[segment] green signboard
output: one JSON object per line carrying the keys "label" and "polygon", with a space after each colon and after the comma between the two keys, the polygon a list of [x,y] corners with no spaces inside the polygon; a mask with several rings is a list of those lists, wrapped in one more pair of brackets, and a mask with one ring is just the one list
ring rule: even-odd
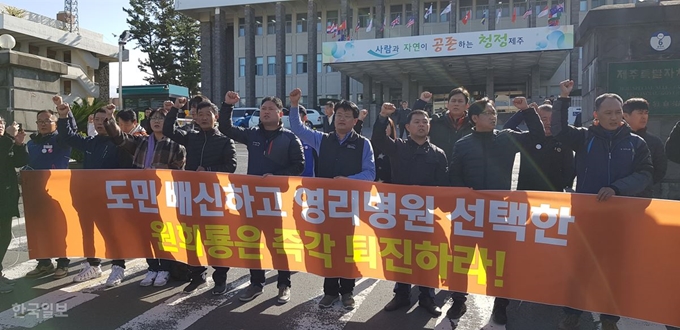
{"label": "green signboard", "polygon": [[652,114],[680,114],[680,60],[669,60],[665,61],[634,62],[620,63],[610,63],[608,74],[608,92],[619,94],[625,100],[629,98],[638,97],[645,98],[650,104],[650,109]]}

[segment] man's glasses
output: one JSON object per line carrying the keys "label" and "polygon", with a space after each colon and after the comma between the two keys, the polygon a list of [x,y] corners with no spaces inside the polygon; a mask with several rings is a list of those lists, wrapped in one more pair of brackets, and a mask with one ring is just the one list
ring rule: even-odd
{"label": "man's glasses", "polygon": [[54,123],[54,121],[49,120],[45,121],[43,120],[39,120],[35,122],[37,123],[35,124],[42,125],[51,125],[49,124]]}

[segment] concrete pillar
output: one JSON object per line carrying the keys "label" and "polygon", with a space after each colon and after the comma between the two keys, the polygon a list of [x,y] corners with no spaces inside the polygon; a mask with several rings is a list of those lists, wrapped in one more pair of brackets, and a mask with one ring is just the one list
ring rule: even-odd
{"label": "concrete pillar", "polygon": [[311,108],[317,108],[318,104],[317,89],[317,82],[318,78],[317,67],[317,43],[318,45],[317,36],[317,10],[315,0],[308,0],[307,13],[308,54],[307,58],[308,66],[308,89],[307,93],[309,102],[305,105]]}
{"label": "concrete pillar", "polygon": [[378,107],[379,107],[385,102],[386,102],[384,98],[384,88],[382,83],[376,83],[374,87],[375,95],[376,93],[376,98],[375,102]]}
{"label": "concrete pillar", "polygon": [[[420,0],[412,0],[411,2],[412,6],[412,10],[414,19],[415,22],[411,28],[411,34],[412,36],[416,36],[420,34],[420,26],[423,19],[423,15],[422,17],[420,10],[421,2]],[[438,14],[433,12],[432,15]],[[405,19],[408,20],[408,18]],[[390,23],[389,21],[388,24]]]}
{"label": "concrete pillar", "polygon": [[256,90],[255,77],[256,71],[255,64],[256,66],[255,57],[255,42],[256,26],[254,8],[247,4],[245,8],[245,83],[246,107],[256,107]]}
{"label": "concrete pillar", "polygon": [[373,80],[369,75],[365,75],[362,81],[362,88],[363,88],[362,92],[363,98],[361,108],[369,110],[369,114],[364,121],[364,127],[370,127],[377,115],[371,109],[373,89]]}
{"label": "concrete pillar", "polygon": [[494,72],[493,68],[491,68],[487,70],[486,79],[486,96],[491,100],[495,101],[494,77]]}
{"label": "concrete pillar", "polygon": [[531,79],[531,92],[530,94],[532,102],[536,102],[540,104],[542,103],[542,100],[538,98],[540,97],[538,96],[542,96],[540,90],[540,84],[541,80],[540,75],[540,69],[538,65],[532,67],[531,72],[530,81]]}
{"label": "concrete pillar", "polygon": [[286,43],[285,28],[286,20],[285,7],[282,2],[277,2],[275,11],[276,19],[276,46],[275,55],[276,91],[276,95],[283,97],[289,94],[286,88],[286,65],[285,61],[286,51]]}
{"label": "concrete pillar", "polygon": [[391,92],[390,91],[390,87],[387,85],[382,85],[383,97],[383,103],[386,102],[392,102]]}
{"label": "concrete pillar", "polygon": [[19,51],[25,53],[29,53],[29,42],[27,41],[22,41],[20,44]]}
{"label": "concrete pillar", "polygon": [[385,13],[385,0],[376,0],[376,5],[375,10],[376,10],[373,21],[372,32],[375,31],[375,38],[384,38],[384,32],[382,29],[382,25],[384,21]]}
{"label": "concrete pillar", "polygon": [[43,57],[47,57],[47,47],[45,46],[40,46],[39,49],[38,55]]}
{"label": "concrete pillar", "polygon": [[[574,81],[574,89],[579,89],[579,80],[578,82],[579,74],[579,53],[580,47],[575,47],[570,51],[569,60],[569,78]],[[574,31],[578,31],[579,25],[580,4],[580,0],[571,0],[569,4],[570,6],[569,14],[570,24],[574,26]]]}
{"label": "concrete pillar", "polygon": [[201,94],[213,100],[214,98],[212,91],[213,82],[212,77],[212,22],[210,21],[200,22],[200,30],[201,36],[200,40],[201,46]]}
{"label": "concrete pillar", "polygon": [[[353,25],[349,18],[349,13],[351,10],[349,0],[340,0],[340,25],[342,22],[346,22],[347,28],[351,30]],[[348,75],[341,73],[341,87],[340,98],[343,99],[349,100],[350,88],[350,79]]]}
{"label": "concrete pillar", "polygon": [[448,14],[450,19],[449,20],[449,33],[456,33],[457,31],[457,23],[458,19],[457,16],[459,12],[459,7],[458,9],[459,1],[455,0],[452,0],[448,2],[451,6],[451,12]]}
{"label": "concrete pillar", "polygon": [[407,100],[411,106],[418,97],[419,85],[415,82],[411,81],[411,77],[408,73],[402,76],[402,96],[401,100]]}
{"label": "concrete pillar", "polygon": [[488,0],[488,26],[488,30],[496,30],[496,21],[497,17],[496,6],[496,1],[498,0]]}
{"label": "concrete pillar", "polygon": [[210,69],[212,73],[212,96],[211,100],[218,102],[223,99],[226,92],[226,79],[227,81],[226,68],[227,64],[225,56],[226,56],[226,22],[226,13],[222,12],[219,8],[216,8],[212,28],[212,60]]}
{"label": "concrete pillar", "polygon": [[64,58],[64,52],[62,50],[58,50],[56,51],[55,60],[59,61],[62,62],[63,62]]}
{"label": "concrete pillar", "polygon": [[527,20],[528,21],[527,23],[529,28],[536,27],[536,19],[539,12],[535,12],[536,1],[534,0],[530,0],[528,1],[529,9],[532,10],[532,13]]}

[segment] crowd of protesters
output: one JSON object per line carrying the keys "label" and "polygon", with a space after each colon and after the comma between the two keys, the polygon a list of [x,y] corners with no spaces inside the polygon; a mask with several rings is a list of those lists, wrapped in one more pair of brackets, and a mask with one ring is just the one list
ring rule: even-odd
{"label": "crowd of protesters", "polygon": [[[461,87],[452,89],[448,95],[445,112],[432,115],[424,110],[434,95],[424,91],[410,109],[405,100],[398,109],[394,104],[384,103],[375,122],[370,140],[360,134],[368,112],[345,100],[326,104],[322,132],[306,127],[306,109],[300,104],[301,90],[296,88],[289,95],[290,130],[282,126],[284,107],[282,98],[271,96],[261,100],[259,125],[247,128],[231,125],[233,107],[241,101],[237,92],[227,92],[220,107],[202,96],[165,102],[162,108],[148,110],[140,122],[133,110],[115,111],[113,104],[98,110],[89,118],[87,137],[79,135],[70,106],[57,96],[53,98],[56,109],[37,112],[37,132],[25,143],[26,134],[17,124],[9,125],[0,117],[0,184],[4,192],[0,198],[0,261],[4,257],[11,239],[11,218],[18,217],[19,183],[15,170],[67,169],[72,148],[84,151],[84,169],[151,168],[234,173],[237,165],[234,141],[246,145],[248,152],[247,174],[261,176],[275,175],[364,180],[406,185],[467,187],[477,190],[510,190],[513,164],[518,152],[521,158],[517,190],[524,190],[586,193],[603,202],[614,196],[652,197],[652,187],[663,179],[668,160],[680,163],[680,121],[665,143],[645,130],[650,109],[647,100],[636,98],[624,101],[616,94],[604,93],[595,99],[593,125],[587,128],[570,125],[566,121],[573,81],[565,81],[560,84],[561,95],[553,102],[528,104],[525,97],[514,98],[513,105],[519,109],[499,131],[495,103],[487,98],[471,101],[469,92]],[[164,259],[148,259],[148,272],[139,285],[162,287],[168,282],[172,268],[184,266],[188,273],[185,292],[190,293],[206,285],[206,267],[185,265]],[[353,293],[356,279],[325,278],[319,307],[328,308],[338,301],[347,309],[355,308]],[[59,256],[54,267],[51,259],[43,259],[25,276],[62,278],[68,275],[69,258]],[[388,312],[411,306],[411,284],[395,283],[393,299],[383,308]],[[265,270],[251,269],[250,285],[239,294],[239,300],[249,301],[262,294],[265,282]],[[73,280],[78,283],[102,276],[101,261],[92,253]],[[417,304],[435,317],[444,313],[434,299],[434,289],[420,286]],[[451,292],[453,303],[445,313],[449,319],[458,320],[467,312],[465,292]],[[291,298],[291,271],[278,270],[278,303],[287,303]],[[212,294],[221,295],[227,292],[227,267],[214,267]],[[106,286],[117,286],[125,279],[125,260],[114,260]],[[557,327],[563,330],[578,329],[581,311],[565,307],[565,315]],[[508,299],[499,297],[494,302],[492,322],[506,325]],[[181,126],[177,125],[178,114],[188,101],[192,123]],[[606,330],[617,329],[618,316],[601,315],[601,327]],[[13,281],[1,276],[0,293],[12,292]],[[518,129],[524,121],[529,131]]]}

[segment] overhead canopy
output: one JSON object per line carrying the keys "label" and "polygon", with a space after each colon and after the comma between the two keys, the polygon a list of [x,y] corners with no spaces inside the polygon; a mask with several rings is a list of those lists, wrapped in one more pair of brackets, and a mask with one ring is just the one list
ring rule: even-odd
{"label": "overhead canopy", "polygon": [[472,32],[466,33],[416,36],[410,37],[329,42],[323,44],[323,63],[360,81],[369,76],[376,82],[392,87],[400,87],[405,78],[430,86],[473,85],[484,85],[490,69],[493,73],[495,84],[517,84],[526,82],[533,69],[538,68],[542,80],[550,79],[574,45],[573,26],[565,26]]}

